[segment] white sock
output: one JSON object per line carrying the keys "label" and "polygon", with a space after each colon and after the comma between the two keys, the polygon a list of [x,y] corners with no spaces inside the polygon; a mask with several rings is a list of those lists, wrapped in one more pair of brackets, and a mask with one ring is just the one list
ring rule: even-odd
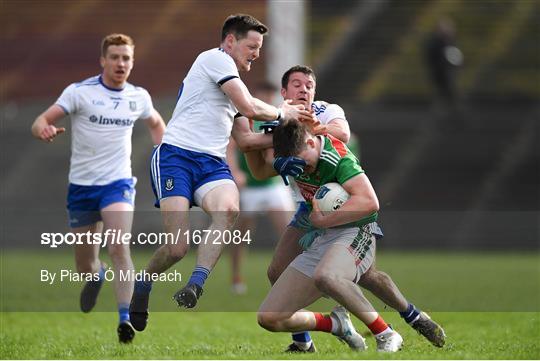
{"label": "white sock", "polygon": [[293,341],[299,348],[303,350],[307,350],[311,347],[312,341],[313,340],[311,340],[307,342]]}
{"label": "white sock", "polygon": [[338,334],[338,332],[341,333],[341,328],[339,322],[335,318],[330,315],[330,319],[332,320],[332,324],[331,333],[334,335]]}
{"label": "white sock", "polygon": [[385,330],[373,336],[375,336],[376,337],[385,335],[390,334],[394,331],[389,327],[388,326]]}

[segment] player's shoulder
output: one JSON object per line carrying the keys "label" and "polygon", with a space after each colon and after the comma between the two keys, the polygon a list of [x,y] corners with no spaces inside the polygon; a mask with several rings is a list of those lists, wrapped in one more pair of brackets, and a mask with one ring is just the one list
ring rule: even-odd
{"label": "player's shoulder", "polygon": [[88,87],[99,86],[100,84],[100,75],[96,75],[85,79],[81,81],[70,84],[71,87],[78,88]]}
{"label": "player's shoulder", "polygon": [[317,100],[312,103],[312,109],[315,113],[316,117],[330,111],[331,110],[342,110],[342,109],[339,105],[331,103],[325,101]]}
{"label": "player's shoulder", "polygon": [[231,56],[226,53],[223,49],[219,48],[213,48],[200,53],[196,60],[196,63],[220,62],[224,62],[228,63],[230,62],[235,63]]}
{"label": "player's shoulder", "polygon": [[148,90],[143,87],[127,82],[126,83],[124,90],[129,90],[127,91],[133,92],[146,96],[150,96]]}
{"label": "player's shoulder", "polygon": [[340,159],[341,158],[345,157],[349,152],[349,150],[347,146],[344,142],[330,134],[325,134],[323,137],[325,142],[323,148],[323,152],[332,152],[338,154]]}

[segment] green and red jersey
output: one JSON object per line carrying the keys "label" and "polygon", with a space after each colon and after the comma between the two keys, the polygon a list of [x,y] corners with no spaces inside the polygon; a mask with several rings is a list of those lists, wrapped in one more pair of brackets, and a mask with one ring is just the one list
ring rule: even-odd
{"label": "green and red jersey", "polygon": [[[338,139],[330,135],[318,136],[321,141],[321,149],[318,163],[314,172],[310,174],[302,174],[295,178],[298,187],[308,206],[311,211],[312,205],[312,200],[319,187],[327,183],[336,182],[342,185],[351,178],[364,172],[356,157],[345,144]],[[377,220],[378,213],[374,212],[358,221],[354,225],[359,226],[370,223]]]}

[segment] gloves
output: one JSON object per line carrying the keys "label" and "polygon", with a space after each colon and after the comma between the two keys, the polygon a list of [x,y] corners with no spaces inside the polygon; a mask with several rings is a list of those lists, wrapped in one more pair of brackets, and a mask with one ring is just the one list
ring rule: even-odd
{"label": "gloves", "polygon": [[303,250],[307,250],[318,236],[320,236],[323,232],[324,231],[320,230],[315,229],[305,234],[300,238],[298,242],[299,244],[303,249]]}
{"label": "gloves", "polygon": [[260,127],[264,132],[264,134],[269,134],[273,133],[274,129],[282,123],[278,120],[273,120],[275,121],[268,121],[263,123]]}
{"label": "gloves", "polygon": [[295,177],[303,173],[306,163],[303,159],[292,156],[287,157],[278,157],[274,159],[273,165],[274,169],[280,174],[286,186],[288,186],[289,182],[287,178],[288,175]]}

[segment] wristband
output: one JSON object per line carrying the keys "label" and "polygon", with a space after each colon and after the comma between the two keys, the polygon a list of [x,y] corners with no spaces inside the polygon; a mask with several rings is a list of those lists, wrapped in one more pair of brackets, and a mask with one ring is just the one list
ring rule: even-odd
{"label": "wristband", "polygon": [[283,112],[281,108],[276,108],[278,112],[278,114],[276,120],[278,121],[282,120],[283,116]]}

